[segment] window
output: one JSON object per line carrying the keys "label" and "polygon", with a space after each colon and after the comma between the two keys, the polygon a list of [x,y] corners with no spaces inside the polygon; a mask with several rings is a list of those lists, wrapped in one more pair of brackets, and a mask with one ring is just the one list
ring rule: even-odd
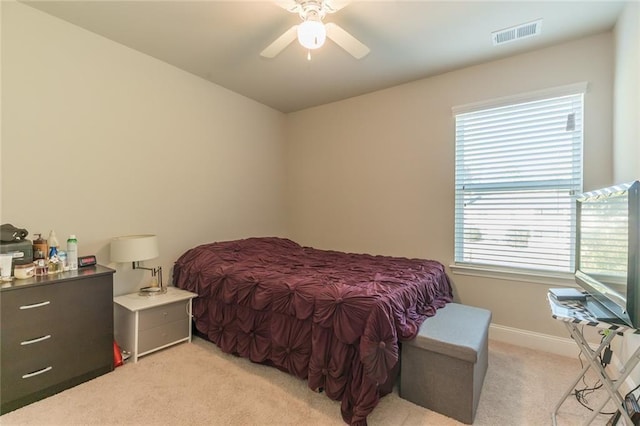
{"label": "window", "polygon": [[574,273],[575,216],[575,198],[582,190],[583,99],[586,83],[516,98],[471,106],[454,108],[456,152],[455,173],[455,264]]}

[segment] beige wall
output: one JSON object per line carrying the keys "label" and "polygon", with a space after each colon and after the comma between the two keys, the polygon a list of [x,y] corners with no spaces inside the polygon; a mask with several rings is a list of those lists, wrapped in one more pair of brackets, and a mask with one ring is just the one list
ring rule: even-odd
{"label": "beige wall", "polygon": [[[451,107],[474,102],[583,81],[590,83],[585,99],[585,188],[593,188],[608,184],[612,181],[612,139],[613,39],[611,33],[605,33],[526,54],[467,68],[367,95],[291,114],[287,121],[288,206],[291,235],[302,244],[352,251],[432,258],[449,265],[453,262],[454,208],[454,124]],[[457,295],[463,303],[491,309],[494,324],[566,337],[564,329],[550,317],[546,295],[549,285],[451,274]]]}
{"label": "beige wall", "polygon": [[[640,179],[640,4],[636,2],[630,2],[623,11],[616,25],[614,32],[616,50],[615,61],[614,107],[614,182],[624,182]],[[629,359],[640,343],[640,336],[628,333],[623,340],[618,339],[614,341],[613,352],[620,358],[624,360]],[[635,383],[640,383],[640,367],[636,367],[631,376]]]}
{"label": "beige wall", "polygon": [[154,233],[159,235],[161,258],[144,263],[150,266],[162,265],[167,281],[174,261],[186,249],[202,242],[255,235],[279,235],[285,232],[283,201],[284,158],[283,149],[285,115],[154,59],[21,4],[2,1],[2,69],[1,222],[27,228],[31,234],[54,229],[61,241],[74,232],[78,237],[80,254],[97,254],[99,263],[117,267],[115,294],[136,290],[150,276],[127,265],[109,264],[108,243],[113,236],[137,233]]}
{"label": "beige wall", "polygon": [[630,2],[625,8],[616,25],[614,32],[616,49],[615,62],[614,109],[614,182],[623,182],[640,179],[640,2]]}

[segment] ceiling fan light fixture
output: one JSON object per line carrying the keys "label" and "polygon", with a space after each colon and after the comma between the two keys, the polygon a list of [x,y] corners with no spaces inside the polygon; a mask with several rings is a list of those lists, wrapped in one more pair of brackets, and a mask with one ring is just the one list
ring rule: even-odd
{"label": "ceiling fan light fixture", "polygon": [[319,20],[307,19],[298,26],[297,33],[299,43],[304,47],[311,50],[322,47],[326,39],[326,30],[324,24]]}

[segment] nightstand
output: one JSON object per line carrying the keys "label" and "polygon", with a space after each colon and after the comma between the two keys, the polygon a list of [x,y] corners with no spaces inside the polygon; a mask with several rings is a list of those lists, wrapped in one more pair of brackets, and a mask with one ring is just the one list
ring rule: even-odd
{"label": "nightstand", "polygon": [[192,300],[198,294],[173,287],[167,287],[167,293],[154,296],[140,296],[138,292],[114,297],[114,332],[116,341],[123,350],[130,352],[134,363],[142,356],[181,342],[191,342],[191,306]]}

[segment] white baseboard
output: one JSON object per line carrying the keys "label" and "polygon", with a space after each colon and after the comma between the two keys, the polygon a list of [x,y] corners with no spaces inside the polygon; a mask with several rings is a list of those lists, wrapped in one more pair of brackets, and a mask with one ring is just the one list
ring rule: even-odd
{"label": "white baseboard", "polygon": [[489,331],[489,338],[494,340],[532,349],[543,351],[569,357],[578,357],[579,349],[571,338],[565,338],[519,329],[491,323]]}
{"label": "white baseboard", "polygon": [[[564,338],[495,324],[490,324],[489,337],[490,339],[515,345],[541,351],[569,357],[577,358],[580,350],[571,338]],[[617,377],[620,373],[622,367],[622,363],[614,351],[611,363],[607,368],[608,373],[613,377]],[[620,388],[621,395],[626,394],[629,390],[634,389],[637,384],[628,376]]]}
{"label": "white baseboard", "polygon": [[[613,377],[617,377],[622,372],[623,368],[623,364],[614,351],[610,365],[606,367],[607,372]],[[638,385],[631,376],[628,376],[620,387],[620,392],[623,396]]]}

